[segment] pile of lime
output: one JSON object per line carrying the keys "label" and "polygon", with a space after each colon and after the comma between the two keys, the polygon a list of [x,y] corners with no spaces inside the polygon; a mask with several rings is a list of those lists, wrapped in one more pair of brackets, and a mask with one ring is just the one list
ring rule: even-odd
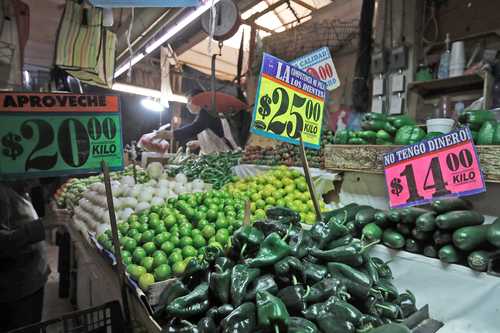
{"label": "pile of lime", "polygon": [[[250,200],[252,216],[253,220],[265,219],[265,210],[274,206],[280,206],[287,207],[301,214],[302,222],[309,224],[314,224],[316,220],[313,203],[308,188],[305,177],[299,171],[283,166],[279,166],[269,171],[256,176],[239,179],[235,182],[227,184],[224,188],[231,194],[243,200]],[[325,210],[325,203],[320,199],[320,207],[322,211]]]}
{"label": "pile of lime", "polygon": [[[162,206],[154,206],[150,209],[139,214],[132,214],[127,221],[118,224],[119,236],[123,262],[132,278],[139,282],[141,289],[146,290],[152,283],[165,280],[175,275],[183,274],[187,264],[192,258],[203,255],[207,245],[224,248],[229,245],[229,240],[233,232],[241,226],[244,214],[244,201],[236,198],[226,191],[211,191],[204,193],[183,194],[175,198],[171,198]],[[107,249],[112,251],[111,232],[109,230],[98,236],[98,241]]]}

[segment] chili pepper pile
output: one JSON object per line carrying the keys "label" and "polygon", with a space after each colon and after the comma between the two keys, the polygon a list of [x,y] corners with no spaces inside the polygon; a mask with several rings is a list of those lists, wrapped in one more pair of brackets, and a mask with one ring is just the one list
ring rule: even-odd
{"label": "chili pepper pile", "polygon": [[177,167],[171,167],[168,174],[172,177],[180,173],[185,174],[190,181],[196,178],[200,178],[205,182],[213,184],[214,189],[220,189],[225,184],[235,179],[232,173],[231,168],[238,164],[241,154],[240,152],[227,152],[223,153],[197,156],[191,158],[187,160],[181,165]]}
{"label": "chili pepper pile", "polygon": [[414,207],[384,211],[375,209],[369,206],[351,204],[340,210],[337,214],[344,213],[349,221],[346,225],[351,231],[354,236],[361,236],[361,239],[368,241],[379,241],[391,248],[404,250],[414,253],[420,253],[432,258],[439,258],[442,262],[467,265],[471,268],[478,271],[486,271],[492,254],[500,248],[500,217],[492,224],[484,225],[484,216],[473,210],[471,202],[458,198],[451,198],[433,201],[428,207],[422,208]]}
{"label": "chili pepper pile", "polygon": [[467,111],[460,115],[459,120],[461,124],[468,126],[471,130],[472,135],[476,144],[481,145],[500,145],[500,124],[497,123],[495,115],[493,112],[485,110],[471,110]]}
{"label": "chili pepper pile", "polygon": [[341,219],[335,213],[325,216],[327,222],[318,222],[309,230],[304,230],[299,226],[296,213],[283,208],[268,209],[268,217],[251,225],[244,225],[232,234],[232,246],[226,255],[214,247],[208,248],[204,256],[189,261],[185,275],[163,291],[155,314],[165,325],[163,332],[236,332],[240,333],[261,332],[326,332],[370,332],[375,328],[374,332],[411,332],[402,325],[395,323],[416,311],[414,296],[408,291],[401,294],[392,283],[392,274],[388,264],[377,258],[370,257],[366,251],[370,246],[351,236],[345,224],[345,215]]}

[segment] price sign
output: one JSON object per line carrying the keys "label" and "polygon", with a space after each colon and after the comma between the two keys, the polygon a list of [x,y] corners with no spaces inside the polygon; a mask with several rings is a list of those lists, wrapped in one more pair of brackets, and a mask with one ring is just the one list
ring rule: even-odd
{"label": "price sign", "polygon": [[325,82],[328,90],[332,91],[340,86],[340,81],[334,64],[331,56],[330,51],[327,47],[323,47],[290,62],[290,64],[304,70],[311,75]]}
{"label": "price sign", "polygon": [[390,199],[390,207],[395,208],[424,204],[441,197],[470,195],[486,191],[485,185],[481,171],[478,158],[469,128],[460,128],[455,131],[402,148],[384,155],[385,177]]}
{"label": "price sign", "polygon": [[302,136],[305,146],[316,149],[320,149],[320,141],[323,119],[325,91],[325,83],[317,79],[303,71],[283,61],[268,54],[264,54],[258,88],[256,96],[251,129],[254,133],[294,144],[300,144],[300,136]]}
{"label": "price sign", "polygon": [[0,98],[0,175],[0,179],[27,178],[96,172],[100,171],[100,160],[105,160],[113,171],[123,169],[123,158],[121,120],[117,96],[105,96],[58,94],[1,93]]}

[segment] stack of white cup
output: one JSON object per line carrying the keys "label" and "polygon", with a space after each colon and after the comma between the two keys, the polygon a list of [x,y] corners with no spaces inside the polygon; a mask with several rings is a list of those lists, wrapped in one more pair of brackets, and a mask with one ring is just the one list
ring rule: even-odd
{"label": "stack of white cup", "polygon": [[464,74],[465,60],[465,56],[464,41],[455,41],[452,45],[450,64],[449,71],[449,77],[455,77],[460,76]]}

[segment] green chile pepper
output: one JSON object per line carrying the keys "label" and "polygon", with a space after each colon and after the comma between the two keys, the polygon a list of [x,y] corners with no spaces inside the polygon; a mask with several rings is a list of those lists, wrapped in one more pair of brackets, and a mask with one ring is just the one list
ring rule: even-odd
{"label": "green chile pepper", "polygon": [[496,121],[485,121],[482,125],[479,131],[478,135],[477,144],[480,145],[492,145],[495,132],[497,126]]}
{"label": "green chile pepper", "polygon": [[330,262],[327,266],[330,273],[334,277],[340,274],[349,279],[357,283],[364,284],[371,286],[372,282],[368,275],[363,272],[343,263],[335,262]]}
{"label": "green chile pepper", "polygon": [[330,313],[321,313],[316,320],[322,332],[341,333],[355,333],[355,328],[354,324],[348,321],[343,321],[338,319],[337,317]]}
{"label": "green chile pepper", "polygon": [[167,306],[166,310],[169,315],[174,316],[180,318],[186,318],[202,314],[206,312],[209,308],[208,297],[209,286],[208,283],[200,283],[193,291],[188,294],[184,296],[179,297],[174,300]]}
{"label": "green chile pepper", "polygon": [[264,239],[264,234],[259,230],[249,225],[245,225],[236,230],[233,235],[233,238],[241,248],[241,252],[244,252],[246,248],[251,249],[249,250],[257,249],[260,245]]}
{"label": "green chile pepper", "polygon": [[289,317],[285,304],[279,298],[274,296],[266,291],[258,291],[256,295],[257,315],[258,322],[259,326],[271,328],[276,329],[276,326],[280,331],[285,332],[288,325]]}
{"label": "green chile pepper", "polygon": [[305,299],[306,293],[306,288],[302,285],[292,285],[294,286],[289,286],[282,289],[278,292],[277,297],[281,299],[285,305],[288,311],[293,315],[300,315],[306,308],[306,303]]}
{"label": "green chile pepper", "polygon": [[311,255],[320,259],[328,261],[332,261],[345,263],[349,265],[359,266],[363,263],[362,258],[360,260],[361,255],[367,247],[362,245],[361,241],[357,239],[353,239],[353,241],[348,245],[342,246],[328,250],[311,249]]}
{"label": "green chile pepper", "polygon": [[356,145],[365,145],[369,143],[365,140],[361,138],[355,137],[351,138],[350,138],[347,143],[349,144]]}
{"label": "green chile pepper", "polygon": [[176,279],[168,286],[169,287],[164,289],[160,295],[159,301],[159,305],[163,310],[167,306],[174,300],[179,297],[187,295],[189,293],[189,289],[183,284],[181,280],[177,279]]}
{"label": "green chile pepper", "polygon": [[407,145],[419,142],[420,141],[425,137],[425,131],[418,127],[413,126],[409,125],[405,125],[397,130],[395,138],[395,143],[399,145]]}
{"label": "green chile pepper", "polygon": [[392,140],[392,138],[390,134],[384,130],[382,129],[381,129],[376,132],[376,139],[383,140],[381,141],[386,141],[388,142]]}
{"label": "green chile pepper", "polygon": [[231,280],[230,291],[231,301],[234,306],[239,306],[242,302],[245,296],[247,288],[253,280],[254,281],[260,274],[260,270],[257,268],[250,268],[246,265],[242,264],[238,264],[233,267],[231,276]]}
{"label": "green chile pepper", "polygon": [[296,258],[292,256],[289,256],[282,259],[274,264],[274,268],[275,274],[279,277],[284,281],[290,282],[292,280],[296,285],[297,281],[297,276],[302,276],[304,272],[304,266],[300,259]]}
{"label": "green chile pepper", "polygon": [[283,258],[287,256],[291,253],[291,250],[287,243],[276,233],[271,233],[264,239],[256,256],[253,258],[245,260],[249,267],[254,267],[258,268],[272,265]]}
{"label": "green chile pepper", "polygon": [[231,272],[228,268],[228,270],[220,272],[215,272],[210,274],[209,283],[210,289],[217,299],[221,303],[225,304],[229,302],[229,298],[231,282]]}
{"label": "green chile pepper", "polygon": [[313,282],[313,283],[321,281],[328,273],[327,268],[321,265],[309,262],[310,261],[303,261],[304,265],[304,276],[305,282]]}
{"label": "green chile pepper", "polygon": [[308,320],[301,317],[291,317],[290,316],[288,325],[287,330],[288,333],[320,333],[320,332],[317,327],[314,323]]}
{"label": "green chile pepper", "polygon": [[349,139],[351,135],[351,131],[347,129],[342,129],[344,130],[340,130],[335,133],[334,143],[337,144],[347,144]]}
{"label": "green chile pepper", "polygon": [[255,315],[255,306],[252,302],[247,302],[242,304],[231,312],[228,316],[224,318],[221,322],[222,333],[254,333],[257,325]]}
{"label": "green chile pepper", "polygon": [[279,289],[277,284],[274,279],[274,275],[268,274],[258,277],[253,283],[252,288],[246,293],[245,297],[245,301],[250,301],[255,300],[256,292],[260,290],[263,291],[267,291],[274,295],[277,294]]}
{"label": "green chile pepper", "polygon": [[327,278],[318,282],[311,286],[309,292],[304,296],[306,303],[314,303],[323,302],[332,296],[335,296],[341,299],[346,299],[350,297],[348,293],[346,287],[339,279],[333,278]]}
{"label": "green chile pepper", "polygon": [[313,245],[314,243],[309,231],[307,230],[303,230],[297,235],[299,236],[295,239],[297,240],[292,240],[289,244],[291,250],[291,254],[295,257],[301,259],[306,256],[309,250]]}
{"label": "green chile pepper", "polygon": [[204,317],[199,321],[197,326],[198,330],[199,333],[215,333],[217,332],[217,328],[215,323],[213,319],[209,317]]}
{"label": "green chile pepper", "polygon": [[353,239],[353,236],[350,234],[348,234],[344,236],[335,240],[330,241],[325,247],[325,249],[331,249],[350,244]]}
{"label": "green chile pepper", "polygon": [[417,124],[416,123],[413,119],[406,115],[402,115],[398,116],[394,116],[388,117],[388,121],[390,121],[394,127],[398,128],[398,129],[404,126],[411,125],[409,126],[414,126]]}

